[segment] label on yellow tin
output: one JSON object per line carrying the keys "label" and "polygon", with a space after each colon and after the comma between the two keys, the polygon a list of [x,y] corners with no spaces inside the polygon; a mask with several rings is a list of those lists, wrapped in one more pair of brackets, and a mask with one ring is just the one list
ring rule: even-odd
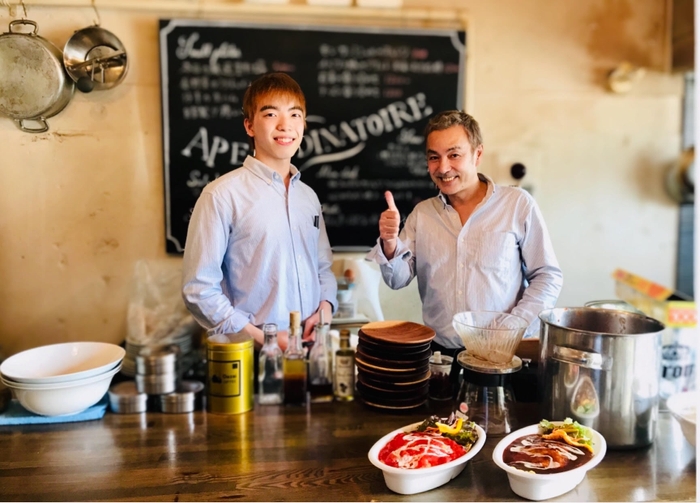
{"label": "label on yellow tin", "polygon": [[210,366],[211,370],[210,381],[210,393],[214,395],[223,396],[241,396],[241,366],[242,364],[240,360],[234,360],[232,361],[212,361]]}

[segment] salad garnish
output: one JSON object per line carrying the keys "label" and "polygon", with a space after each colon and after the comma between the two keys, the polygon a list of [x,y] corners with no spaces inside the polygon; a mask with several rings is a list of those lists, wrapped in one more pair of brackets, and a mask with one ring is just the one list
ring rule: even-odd
{"label": "salad garnish", "polygon": [[452,412],[448,418],[441,418],[435,415],[431,416],[423,421],[417,428],[417,431],[424,431],[438,433],[445,437],[450,439],[463,446],[467,452],[478,439],[478,434],[473,421],[469,421],[457,416]]}
{"label": "salad garnish", "polygon": [[570,418],[566,418],[562,424],[554,424],[546,419],[542,419],[539,424],[539,429],[543,438],[551,440],[558,439],[563,441],[570,445],[585,448],[593,454],[592,443],[592,436],[589,429]]}

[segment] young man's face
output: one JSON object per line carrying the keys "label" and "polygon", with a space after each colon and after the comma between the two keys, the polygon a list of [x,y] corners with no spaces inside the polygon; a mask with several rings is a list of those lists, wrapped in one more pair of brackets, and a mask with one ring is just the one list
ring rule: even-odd
{"label": "young man's face", "polygon": [[292,156],[296,153],[303,138],[304,126],[304,113],[298,101],[290,95],[273,96],[269,95],[257,99],[255,112],[251,120],[245,119],[244,124],[247,134],[255,139],[255,157],[271,167],[281,166],[287,168]]}
{"label": "young man's face", "polygon": [[434,131],[429,134],[426,141],[428,170],[432,180],[443,194],[450,196],[460,196],[464,191],[472,188],[479,183],[477,172],[477,167],[480,163],[483,150],[481,145],[474,151],[471,146],[466,132],[462,126],[456,125],[444,130]]}

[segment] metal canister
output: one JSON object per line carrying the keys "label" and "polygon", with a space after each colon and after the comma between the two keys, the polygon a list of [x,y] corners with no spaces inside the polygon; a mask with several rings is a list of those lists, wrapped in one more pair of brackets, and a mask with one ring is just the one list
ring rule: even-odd
{"label": "metal canister", "polygon": [[221,336],[212,336],[207,341],[207,364],[208,374],[207,378],[208,392],[207,408],[209,412],[228,414],[239,414],[252,409],[254,405],[254,361],[253,338],[245,334],[227,334],[228,342],[219,342]]}
{"label": "metal canister", "polygon": [[539,376],[543,399],[543,417],[552,420],[562,420],[569,417],[596,430],[604,436],[610,449],[638,448],[650,445],[655,437],[658,412],[659,388],[661,365],[661,338],[664,325],[653,318],[625,311],[586,307],[582,308],[556,308],[542,311],[539,315],[541,322]]}

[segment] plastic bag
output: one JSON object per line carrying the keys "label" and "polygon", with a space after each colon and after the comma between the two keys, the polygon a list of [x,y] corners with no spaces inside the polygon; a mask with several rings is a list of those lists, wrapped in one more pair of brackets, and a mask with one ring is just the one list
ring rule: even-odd
{"label": "plastic bag", "polygon": [[193,335],[200,330],[199,326],[186,308],[181,296],[181,260],[141,260],[136,263],[127,313],[127,342],[140,345],[156,345],[173,343],[184,337]]}

